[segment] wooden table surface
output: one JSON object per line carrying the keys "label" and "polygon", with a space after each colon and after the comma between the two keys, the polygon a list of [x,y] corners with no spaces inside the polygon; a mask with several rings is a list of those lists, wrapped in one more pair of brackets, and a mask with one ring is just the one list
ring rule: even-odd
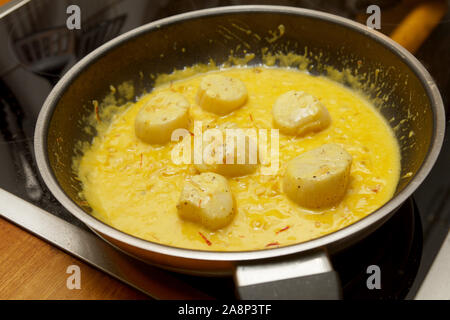
{"label": "wooden table surface", "polygon": [[[120,282],[100,271],[61,251],[5,220],[0,217],[0,299],[148,299],[144,294]],[[71,265],[76,265],[80,267],[81,279],[81,288],[69,290],[66,285],[67,279],[70,275],[66,273],[67,267]]]}

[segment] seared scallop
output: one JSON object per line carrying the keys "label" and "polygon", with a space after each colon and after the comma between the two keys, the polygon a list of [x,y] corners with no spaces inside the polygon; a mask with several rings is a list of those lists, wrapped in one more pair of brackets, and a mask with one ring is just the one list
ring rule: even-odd
{"label": "seared scallop", "polygon": [[235,110],[244,105],[247,100],[247,90],[245,85],[241,80],[223,75],[213,74],[204,77],[202,80],[198,89],[197,98],[198,104],[205,110],[220,115],[225,115]]}
{"label": "seared scallop", "polygon": [[223,228],[231,222],[234,216],[234,202],[230,187],[226,178],[216,173],[207,172],[192,177],[186,180],[177,206],[179,216],[183,219],[200,224],[212,230]]}
{"label": "seared scallop", "polygon": [[342,199],[346,192],[349,181],[352,157],[347,151],[337,144],[326,144],[322,146],[304,153],[289,162],[283,179],[283,190],[291,200],[304,207],[313,208],[327,207],[336,204]]}
{"label": "seared scallop", "polygon": [[182,94],[169,91],[158,93],[147,102],[139,111],[135,119],[135,133],[138,138],[146,143],[155,144],[163,144],[169,142],[173,131],[179,128],[187,128],[188,124],[188,113],[189,103],[185,97]]}
{"label": "seared scallop", "polygon": [[314,132],[322,130],[328,127],[331,121],[330,114],[326,108],[317,98],[302,91],[289,91],[278,97],[272,108],[272,113],[275,126],[283,133],[289,135],[304,135],[310,132]]}

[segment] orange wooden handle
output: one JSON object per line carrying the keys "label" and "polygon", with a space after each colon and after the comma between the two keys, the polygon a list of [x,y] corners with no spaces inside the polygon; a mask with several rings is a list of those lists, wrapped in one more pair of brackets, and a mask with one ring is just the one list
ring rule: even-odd
{"label": "orange wooden handle", "polygon": [[11,0],[0,0],[0,6],[4,4],[5,4]]}
{"label": "orange wooden handle", "polygon": [[395,30],[391,34],[391,38],[407,49],[412,53],[415,53],[432,31],[438,24],[447,11],[447,0],[435,0],[433,1],[426,1],[418,5],[409,13]]}

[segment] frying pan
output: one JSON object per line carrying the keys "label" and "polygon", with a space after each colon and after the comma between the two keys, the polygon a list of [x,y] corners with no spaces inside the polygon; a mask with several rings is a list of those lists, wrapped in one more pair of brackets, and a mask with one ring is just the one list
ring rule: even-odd
{"label": "frying pan", "polygon": [[[435,83],[424,67],[408,52],[389,38],[362,25],[340,17],[316,11],[281,6],[234,6],[203,10],[179,15],[145,25],[112,40],[88,55],[65,74],[52,91],[45,102],[38,119],[35,134],[35,152],[40,173],[51,191],[63,206],[105,240],[117,248],[143,261],[174,271],[200,275],[234,275],[238,297],[245,299],[273,298],[290,299],[332,299],[340,297],[339,279],[328,258],[329,254],[343,249],[370,234],[391,217],[399,206],[413,193],[430,171],[438,155],[443,141],[445,120],[443,104]],[[117,85],[126,81],[132,81],[137,95],[152,88],[154,81],[147,75],[166,73],[213,59],[219,65],[227,60],[232,49],[236,55],[244,56],[244,51],[236,51],[237,47],[256,54],[249,64],[261,64],[263,47],[272,52],[305,54],[312,59],[307,69],[313,74],[327,74],[328,66],[338,70],[351,70],[343,75],[352,74],[356,77],[344,77],[344,83],[349,86],[356,85],[368,96],[373,98],[376,105],[395,131],[401,150],[401,177],[394,197],[382,207],[356,223],[328,235],[302,243],[273,249],[236,252],[217,252],[183,249],[160,244],[133,237],[101,222],[92,216],[79,197],[80,185],[72,169],[72,159],[76,152],[75,144],[79,141],[91,141],[93,135],[84,130],[84,119],[92,113],[92,100],[101,100],[109,91],[110,85]],[[269,36],[278,30],[281,24],[286,31],[276,42]]]}

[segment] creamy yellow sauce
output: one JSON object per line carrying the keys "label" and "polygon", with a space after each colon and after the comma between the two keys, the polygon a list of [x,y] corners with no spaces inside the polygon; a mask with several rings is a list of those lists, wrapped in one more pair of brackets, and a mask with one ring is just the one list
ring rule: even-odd
{"label": "creamy yellow sauce", "polygon": [[[78,175],[83,187],[82,195],[93,209],[93,215],[113,227],[140,238],[172,246],[196,249],[224,251],[237,251],[270,248],[307,241],[338,230],[366,216],[380,207],[393,196],[399,179],[400,169],[400,156],[398,144],[389,125],[373,106],[363,97],[338,83],[323,77],[314,77],[303,72],[289,69],[256,67],[223,69],[221,74],[241,79],[247,87],[249,98],[243,107],[225,116],[220,117],[202,110],[195,101],[198,86],[204,74],[199,74],[159,87],[122,111],[115,113],[108,129],[98,135],[84,153],[77,166]],[[231,122],[242,128],[273,128],[271,108],[278,96],[290,90],[301,90],[317,97],[329,110],[332,120],[331,125],[323,131],[302,137],[293,137],[280,134],[280,169],[277,175],[269,176],[260,174],[260,169],[251,175],[228,179],[236,202],[237,211],[234,220],[228,226],[213,232],[197,224],[181,220],[178,215],[176,206],[185,178],[197,173],[193,165],[177,165],[172,162],[171,151],[176,142],[171,142],[163,146],[154,146],[141,142],[134,134],[134,119],[139,110],[154,93],[163,90],[174,90],[185,95],[191,104],[189,112],[191,120],[202,120],[204,124],[219,124]],[[349,187],[343,200],[333,207],[315,211],[303,208],[290,201],[281,190],[281,180],[286,162],[302,153],[330,142],[342,145],[353,157]]]}

